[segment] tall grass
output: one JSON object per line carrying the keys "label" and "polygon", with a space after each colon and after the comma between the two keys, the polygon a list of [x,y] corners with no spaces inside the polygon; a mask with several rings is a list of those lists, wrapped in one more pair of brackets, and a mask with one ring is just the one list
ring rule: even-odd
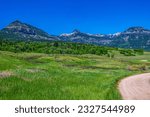
{"label": "tall grass", "polygon": [[[104,100],[106,99],[111,100],[115,99],[116,100],[121,99],[117,86],[119,81],[120,80],[125,77],[131,75],[145,72],[149,72],[150,64],[150,59],[149,52],[143,55],[130,57],[126,57],[118,54],[115,58],[112,59],[105,56],[87,55],[53,55],[30,53],[20,53],[20,54],[8,52],[4,52],[0,51],[0,72],[9,71],[13,73],[12,75],[4,78],[0,78],[0,99],[22,99],[29,100],[31,99],[36,100],[38,99],[43,100],[47,99],[54,100],[89,100]],[[127,66],[140,66],[145,65],[147,69],[143,70],[139,69],[133,69],[129,70]]]}

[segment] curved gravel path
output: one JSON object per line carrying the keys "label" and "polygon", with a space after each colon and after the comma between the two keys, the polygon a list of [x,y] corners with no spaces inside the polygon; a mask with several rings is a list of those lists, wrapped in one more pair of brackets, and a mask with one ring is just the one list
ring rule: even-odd
{"label": "curved gravel path", "polygon": [[144,73],[146,74],[142,74],[128,77],[122,80],[119,84],[119,89],[122,96],[124,100],[150,100],[150,73]]}

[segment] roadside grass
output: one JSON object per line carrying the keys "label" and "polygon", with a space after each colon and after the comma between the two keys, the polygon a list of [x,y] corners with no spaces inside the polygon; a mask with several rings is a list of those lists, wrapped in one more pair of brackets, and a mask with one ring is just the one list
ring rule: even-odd
{"label": "roadside grass", "polygon": [[[44,99],[51,100],[107,100],[117,100],[121,99],[117,86],[119,81],[123,78],[131,75],[148,72],[150,71],[150,53],[147,52],[143,55],[134,56],[130,57],[124,56],[118,54],[115,58],[111,59],[105,56],[89,55],[52,55],[32,53],[18,53],[6,52],[0,51],[0,73],[6,71],[10,71],[13,75],[4,78],[0,78],[0,99],[4,100],[8,99],[17,100],[15,99],[21,100],[19,99],[29,100],[33,99],[34,100],[46,100]],[[145,66],[146,69],[141,69],[141,66]],[[134,69],[129,69],[129,65],[132,68]]]}

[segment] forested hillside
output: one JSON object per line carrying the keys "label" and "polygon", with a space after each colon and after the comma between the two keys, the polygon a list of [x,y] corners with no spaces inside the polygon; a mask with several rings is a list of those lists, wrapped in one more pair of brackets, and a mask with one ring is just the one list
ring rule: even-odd
{"label": "forested hillside", "polygon": [[0,40],[0,50],[5,51],[9,51],[17,53],[18,52],[34,52],[38,53],[55,54],[90,54],[103,55],[107,55],[109,57],[114,57],[116,52],[124,55],[127,56],[135,56],[137,54],[143,54],[143,50],[131,49],[127,49],[115,48],[99,46],[87,44],[73,43],[65,42],[51,41],[53,42],[39,41],[16,41]]}

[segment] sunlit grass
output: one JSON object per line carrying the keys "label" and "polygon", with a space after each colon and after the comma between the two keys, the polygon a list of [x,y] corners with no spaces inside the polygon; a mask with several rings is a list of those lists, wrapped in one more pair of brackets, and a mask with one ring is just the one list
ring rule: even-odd
{"label": "sunlit grass", "polygon": [[[30,53],[18,53],[4,52],[0,51],[0,72],[9,71],[13,73],[13,75],[5,78],[0,78],[0,99],[52,99],[69,100],[74,99],[72,100],[91,99],[97,100],[104,99],[121,99],[117,86],[119,81],[123,78],[127,76],[140,73],[149,72],[150,64],[150,54],[148,53],[139,56],[127,57],[118,54],[115,58],[111,59],[105,56],[87,55],[53,55]],[[145,70],[141,70],[141,66],[145,66],[146,68]],[[129,69],[130,65],[134,69]],[[146,59],[148,61],[142,61]]]}

